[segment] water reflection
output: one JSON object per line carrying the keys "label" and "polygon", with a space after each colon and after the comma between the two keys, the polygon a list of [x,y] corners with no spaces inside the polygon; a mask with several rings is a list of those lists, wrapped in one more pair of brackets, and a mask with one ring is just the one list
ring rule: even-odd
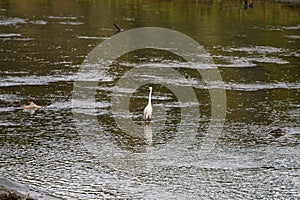
{"label": "water reflection", "polygon": [[146,140],[146,142],[148,146],[152,146],[153,140],[152,130],[151,125],[150,123],[145,123],[144,126],[144,136]]}

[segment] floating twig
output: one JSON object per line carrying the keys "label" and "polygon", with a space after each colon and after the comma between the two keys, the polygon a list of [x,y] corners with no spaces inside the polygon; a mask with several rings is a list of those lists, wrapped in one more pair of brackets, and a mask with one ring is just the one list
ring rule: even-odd
{"label": "floating twig", "polygon": [[118,31],[116,32],[121,32],[122,30],[116,23],[112,24],[115,26]]}

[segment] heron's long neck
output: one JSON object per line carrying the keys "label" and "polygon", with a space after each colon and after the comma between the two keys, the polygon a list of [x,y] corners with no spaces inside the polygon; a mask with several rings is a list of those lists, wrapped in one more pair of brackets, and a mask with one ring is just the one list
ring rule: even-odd
{"label": "heron's long neck", "polygon": [[148,101],[148,105],[151,105],[151,100],[152,90],[150,90],[149,95]]}

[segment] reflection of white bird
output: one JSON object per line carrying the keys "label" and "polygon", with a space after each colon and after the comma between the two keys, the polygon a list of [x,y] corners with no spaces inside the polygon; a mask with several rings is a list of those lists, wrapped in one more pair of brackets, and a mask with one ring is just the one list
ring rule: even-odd
{"label": "reflection of white bird", "polygon": [[152,137],[153,139],[152,133],[152,129],[150,123],[146,123],[144,127],[144,136],[145,134],[146,141],[148,145],[148,146],[152,146],[152,141],[153,141]]}
{"label": "reflection of white bird", "polygon": [[149,87],[150,92],[149,93],[148,105],[145,107],[144,112],[144,120],[149,121],[150,121],[152,114],[152,110],[151,99],[152,91],[152,87]]}

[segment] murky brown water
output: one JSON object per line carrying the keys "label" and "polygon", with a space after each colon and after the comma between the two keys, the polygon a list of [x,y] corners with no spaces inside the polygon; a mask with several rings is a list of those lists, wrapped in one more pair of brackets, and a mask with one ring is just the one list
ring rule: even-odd
{"label": "murky brown water", "polygon": [[[233,1],[128,1],[0,1],[0,56],[0,176],[25,184],[31,190],[60,199],[98,199],[106,197],[158,199],[299,199],[300,177],[299,172],[300,140],[300,76],[299,60],[300,18],[299,6],[295,5],[256,1],[254,8],[244,9],[243,2]],[[201,44],[213,59],[224,81],[207,84],[197,70],[205,71],[207,66],[200,63],[195,66],[189,65],[180,56],[172,54],[168,49],[144,49],[133,51],[121,56],[108,66],[99,66],[98,73],[79,73],[85,58],[97,45],[118,35],[113,23],[117,23],[125,31],[143,27],[163,27],[183,33]],[[183,78],[171,76],[163,80],[170,85],[191,89],[195,92],[197,101],[182,103],[171,89],[157,82],[161,77],[145,72],[134,77],[145,84],[133,90],[118,84],[127,73],[136,69],[161,69],[166,68],[178,71]],[[211,89],[225,88],[227,105],[225,123],[221,133],[207,134],[212,114]],[[86,98],[74,104],[72,97],[75,82],[87,83],[83,91],[95,91],[94,99]],[[149,85],[153,87],[153,119],[149,125],[144,125],[142,118],[143,109],[147,102]],[[120,99],[130,97],[129,113],[114,113],[113,98]],[[128,132],[118,126],[116,120],[130,119],[141,129]],[[23,110],[29,96],[34,97],[36,103],[45,107],[33,112]],[[199,119],[192,113],[185,113],[190,123],[182,124],[182,110],[199,107]],[[278,139],[267,132],[279,127],[287,133]]]}

